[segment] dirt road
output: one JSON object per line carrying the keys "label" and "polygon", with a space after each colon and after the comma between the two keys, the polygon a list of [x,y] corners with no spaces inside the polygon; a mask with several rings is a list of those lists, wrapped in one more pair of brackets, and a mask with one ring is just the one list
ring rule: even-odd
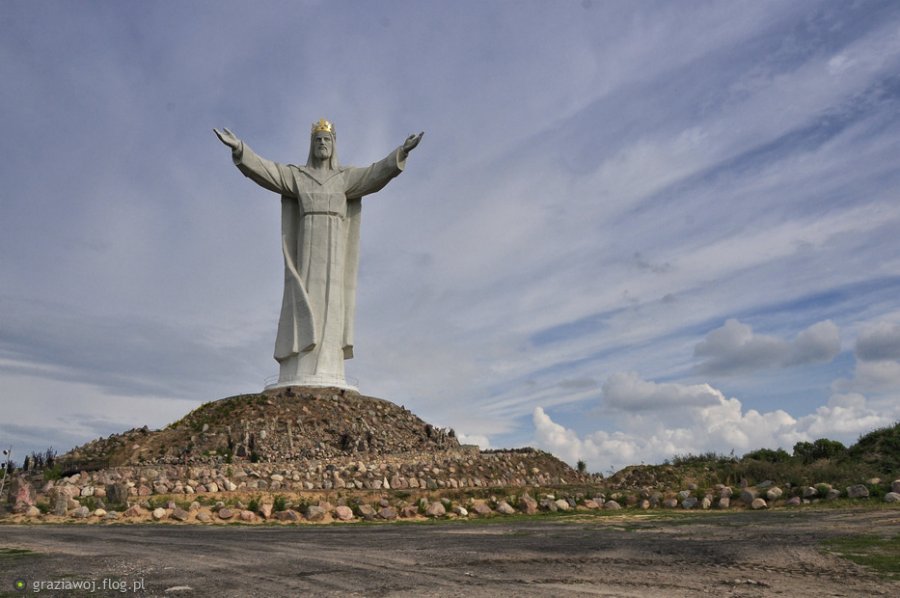
{"label": "dirt road", "polygon": [[[0,596],[32,595],[36,589],[49,596],[206,596],[231,597],[328,596],[705,596],[900,596],[900,584],[879,577],[862,567],[820,550],[821,541],[833,537],[864,534],[895,535],[900,532],[900,510],[806,510],[766,512],[702,513],[646,518],[633,515],[617,517],[534,518],[500,522],[273,527],[145,525],[0,526]],[[75,584],[93,583],[94,589],[72,589]],[[25,591],[14,589],[16,579],[25,580]],[[57,589],[36,586],[36,582],[52,582]]]}

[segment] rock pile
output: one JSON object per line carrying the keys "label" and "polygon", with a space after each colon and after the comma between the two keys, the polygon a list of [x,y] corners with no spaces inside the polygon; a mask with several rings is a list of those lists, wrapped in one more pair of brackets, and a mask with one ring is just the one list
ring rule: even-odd
{"label": "rock pile", "polygon": [[156,495],[173,495],[213,494],[223,492],[295,492],[329,490],[424,490],[508,487],[545,487],[570,484],[583,481],[577,472],[548,453],[532,449],[525,450],[480,452],[476,450],[456,450],[435,454],[409,453],[362,460],[348,457],[329,460],[301,461],[285,463],[238,463],[209,466],[166,465],[111,468],[92,472],[81,472],[44,485],[43,493],[61,493],[69,497],[100,497],[114,504],[124,504],[129,498]]}
{"label": "rock pile", "polygon": [[93,441],[62,456],[58,462],[68,469],[78,470],[80,464],[90,464],[93,469],[132,465],[213,464],[233,461],[276,462],[329,459],[355,455],[365,457],[417,452],[432,453],[461,448],[454,432],[431,426],[406,409],[390,402],[342,389],[291,387],[253,395],[241,395],[205,404],[163,430],[151,431],[145,427]]}

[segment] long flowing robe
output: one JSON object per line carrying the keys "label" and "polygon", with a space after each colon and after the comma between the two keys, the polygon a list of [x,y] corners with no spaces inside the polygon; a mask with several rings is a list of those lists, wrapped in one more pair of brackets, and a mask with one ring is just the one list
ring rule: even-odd
{"label": "long flowing robe", "polygon": [[340,167],[322,172],[304,166],[284,165],[262,158],[243,143],[233,153],[234,163],[243,174],[265,188],[281,195],[282,213],[282,246],[284,257],[284,291],[274,355],[281,365],[279,384],[295,381],[299,383],[334,381],[339,384],[344,381],[343,359],[353,358],[353,331],[359,251],[359,232],[362,197],[380,190],[405,168],[405,156],[400,147],[383,159],[365,168]]}

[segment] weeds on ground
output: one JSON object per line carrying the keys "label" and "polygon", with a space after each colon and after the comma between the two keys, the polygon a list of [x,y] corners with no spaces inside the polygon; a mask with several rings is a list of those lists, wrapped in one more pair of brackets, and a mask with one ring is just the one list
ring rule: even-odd
{"label": "weeds on ground", "polygon": [[881,576],[895,580],[900,580],[900,534],[890,538],[872,535],[833,538],[824,542],[823,547],[828,551],[856,563],[873,569]]}

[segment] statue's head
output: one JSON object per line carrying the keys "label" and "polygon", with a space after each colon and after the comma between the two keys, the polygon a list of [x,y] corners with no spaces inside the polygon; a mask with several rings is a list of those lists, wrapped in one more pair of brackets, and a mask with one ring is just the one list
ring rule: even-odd
{"label": "statue's head", "polygon": [[311,167],[315,163],[327,162],[330,168],[336,169],[338,165],[336,147],[336,141],[334,128],[332,123],[324,119],[321,119],[312,125],[311,134],[309,155],[307,165]]}

